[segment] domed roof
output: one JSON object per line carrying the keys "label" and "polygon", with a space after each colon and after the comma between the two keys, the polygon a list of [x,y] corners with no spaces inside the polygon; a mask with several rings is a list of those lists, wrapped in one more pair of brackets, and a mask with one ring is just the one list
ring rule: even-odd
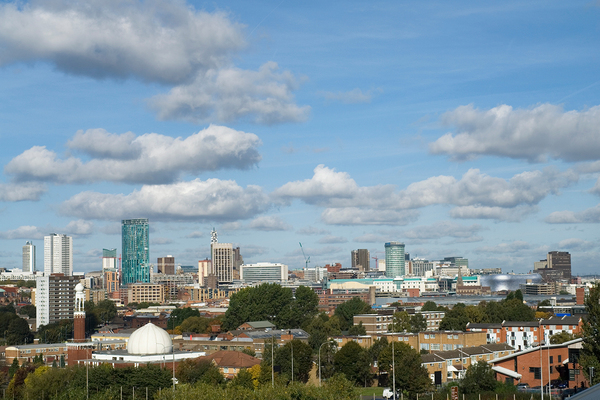
{"label": "domed roof", "polygon": [[84,286],[80,283],[78,283],[75,287],[76,292],[83,292],[84,290]]}
{"label": "domed roof", "polygon": [[143,355],[160,354],[171,353],[172,349],[172,341],[169,335],[165,330],[158,327],[151,323],[149,323],[133,332],[128,340],[127,349],[128,354]]}

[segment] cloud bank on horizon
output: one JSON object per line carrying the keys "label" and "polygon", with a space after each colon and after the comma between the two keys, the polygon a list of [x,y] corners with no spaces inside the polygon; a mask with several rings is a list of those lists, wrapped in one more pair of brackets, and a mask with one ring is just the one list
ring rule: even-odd
{"label": "cloud bank on horizon", "polygon": [[[433,259],[454,255],[466,256],[476,268],[495,266],[525,272],[549,250],[570,250],[584,273],[588,262],[599,257],[600,242],[594,232],[600,222],[600,99],[595,91],[582,89],[579,80],[600,82],[583,50],[593,50],[593,42],[579,42],[581,52],[567,53],[568,62],[552,58],[551,42],[532,42],[524,26],[515,27],[518,46],[512,50],[513,67],[493,62],[471,35],[450,34],[457,45],[471,43],[473,48],[455,47],[469,63],[439,49],[440,64],[428,64],[428,52],[447,39],[439,31],[399,33],[385,15],[402,17],[406,10],[390,5],[386,12],[367,6],[368,12],[359,12],[355,2],[335,24],[310,28],[303,19],[311,9],[276,8],[230,0],[216,10],[198,9],[193,2],[121,0],[80,2],[60,0],[0,4],[0,79],[17,83],[22,90],[11,92],[11,99],[20,105],[0,127],[0,138],[11,132],[11,143],[2,150],[3,176],[0,180],[0,248],[17,267],[21,240],[38,240],[53,230],[75,235],[81,269],[95,269],[95,247],[119,247],[118,229],[110,228],[122,219],[144,216],[156,223],[155,251],[178,255],[184,264],[205,257],[209,229],[215,225],[246,252],[246,261],[282,261],[294,268],[303,266],[303,256],[296,247],[300,237],[315,263],[349,262],[349,251],[366,245],[376,255],[389,240],[405,241],[409,253]],[[510,6],[498,13],[467,12],[456,20],[416,7],[449,31],[458,23],[487,37],[498,34],[491,25],[515,15]],[[44,98],[49,109],[44,123],[53,128],[50,136],[34,126],[39,112],[26,106]],[[81,110],[80,102],[95,98],[96,93],[76,90],[81,81],[98,93],[98,108]],[[126,89],[135,89],[127,107],[112,107],[99,93],[114,98],[130,96]],[[542,28],[549,32],[563,5],[553,4]],[[542,48],[548,51],[545,63],[526,59],[528,53]],[[147,113],[143,124],[126,120],[129,114]],[[535,74],[527,89],[511,82]],[[74,86],[58,87],[52,82],[53,75]],[[401,45],[407,56],[398,58],[390,50]],[[574,71],[572,75],[545,72],[553,69]],[[335,10],[326,5],[323,15],[330,19]],[[468,3],[457,1],[455,6],[468,12]],[[65,104],[50,100],[60,92]],[[81,126],[72,130],[68,114]],[[575,3],[572,13],[584,13]]]}

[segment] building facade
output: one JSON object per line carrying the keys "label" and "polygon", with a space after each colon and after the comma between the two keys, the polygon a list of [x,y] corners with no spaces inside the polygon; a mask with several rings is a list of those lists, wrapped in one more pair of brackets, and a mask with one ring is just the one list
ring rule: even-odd
{"label": "building facade", "polygon": [[257,263],[253,264],[244,264],[240,266],[240,279],[246,282],[280,282],[287,281],[288,275],[288,266],[280,263]]}
{"label": "building facade", "polygon": [[351,255],[352,269],[358,269],[362,271],[370,271],[370,254],[369,250],[365,249],[359,249],[357,250],[352,250]]}
{"label": "building facade", "polygon": [[224,283],[229,283],[233,282],[233,247],[231,243],[212,243],[211,248],[212,258],[211,262],[214,274],[217,278],[219,284]]}
{"label": "building facade", "polygon": [[69,276],[73,274],[72,240],[72,237],[62,234],[53,233],[44,237],[44,275],[57,274],[63,274]]}
{"label": "building facade", "polygon": [[130,284],[128,288],[128,303],[133,303],[131,302],[140,303],[144,302],[153,303],[157,303],[162,304],[165,300],[165,292],[166,287],[160,284],[140,283],[136,283],[134,284]]}
{"label": "building facade", "polygon": [[67,276],[63,274],[52,274],[48,276],[40,276],[36,278],[36,290],[35,294],[36,316],[36,329],[43,325],[54,323],[61,320],[74,319],[76,286],[84,276]]}
{"label": "building facade", "polygon": [[165,257],[161,257],[157,258],[157,269],[158,273],[160,273],[168,275],[174,275],[175,273],[175,260],[173,256],[172,255],[168,255]]}
{"label": "building facade", "polygon": [[122,220],[122,284],[126,285],[139,282],[150,282],[149,245],[149,224],[148,219],[144,218],[132,219]]}
{"label": "building facade", "polygon": [[547,256],[548,268],[553,270],[560,271],[562,275],[562,279],[571,279],[571,257],[570,253],[566,252],[554,251],[550,251]]}
{"label": "building facade", "polygon": [[398,242],[389,242],[385,244],[385,263],[386,267],[385,274],[388,277],[394,278],[398,276],[405,276],[405,247],[404,243]]}
{"label": "building facade", "polygon": [[27,241],[25,245],[23,246],[22,251],[22,268],[23,272],[30,273],[36,271],[36,247],[31,242]]}

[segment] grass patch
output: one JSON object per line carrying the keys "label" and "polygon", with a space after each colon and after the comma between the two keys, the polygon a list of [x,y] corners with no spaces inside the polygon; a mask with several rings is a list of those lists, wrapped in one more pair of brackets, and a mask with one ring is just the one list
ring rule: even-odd
{"label": "grass patch", "polygon": [[372,397],[374,393],[377,396],[382,396],[383,392],[383,387],[361,387],[363,388],[359,388],[361,396],[370,396]]}

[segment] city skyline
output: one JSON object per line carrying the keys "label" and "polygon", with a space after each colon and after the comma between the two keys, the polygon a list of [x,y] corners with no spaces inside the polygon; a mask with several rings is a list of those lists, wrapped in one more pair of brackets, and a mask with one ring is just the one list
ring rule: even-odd
{"label": "city skyline", "polygon": [[86,6],[60,0],[55,2],[5,3],[0,4],[0,74],[2,113],[0,120],[0,259],[6,268],[20,268],[26,240],[37,246],[38,271],[43,237],[54,231],[73,236],[73,269],[83,272],[101,269],[102,248],[120,248],[121,220],[143,216],[151,221],[149,260],[172,254],[180,265],[192,265],[211,256],[210,231],[215,226],[224,242],[239,246],[245,263],[278,262],[295,269],[306,265],[299,241],[313,266],[339,262],[348,267],[353,249],[368,249],[371,257],[385,258],[384,242],[403,242],[409,255],[432,260],[459,255],[468,259],[471,268],[502,268],[504,272],[527,272],[550,251],[570,252],[574,275],[593,273],[600,254],[597,231],[600,220],[600,72],[596,52],[600,34],[596,28],[600,6],[586,1],[509,2],[482,4],[470,1],[425,2],[332,2],[320,5],[226,0],[217,5],[197,1],[109,2],[90,1]]}

